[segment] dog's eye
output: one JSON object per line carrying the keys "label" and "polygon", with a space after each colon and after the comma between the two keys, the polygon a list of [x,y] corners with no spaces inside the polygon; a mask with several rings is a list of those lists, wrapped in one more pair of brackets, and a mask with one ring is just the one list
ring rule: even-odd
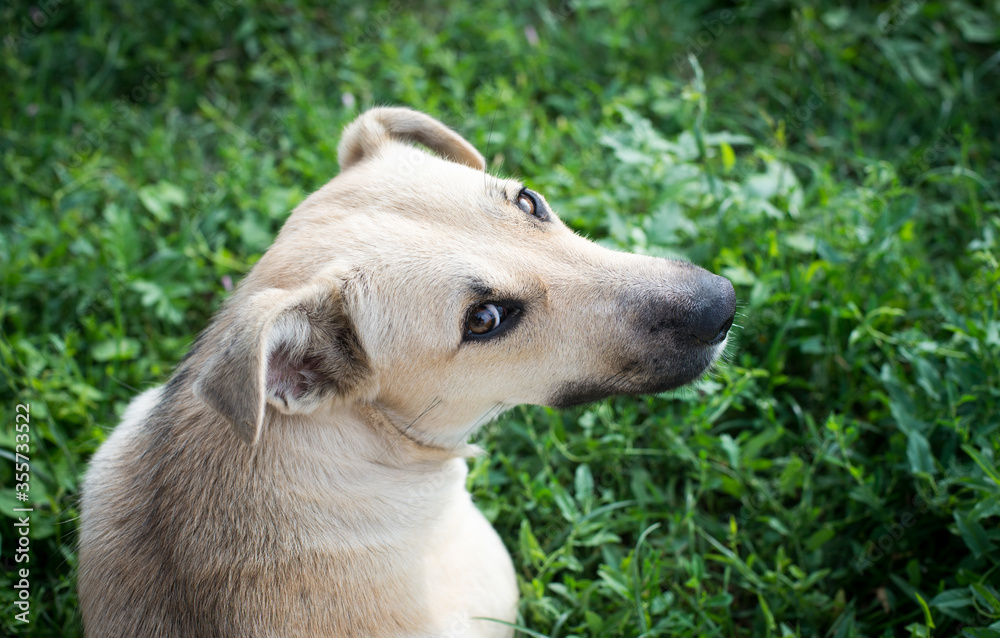
{"label": "dog's eye", "polygon": [[489,303],[479,305],[473,309],[468,318],[466,327],[467,333],[471,336],[484,336],[492,332],[497,329],[507,316],[507,311],[504,307]]}
{"label": "dog's eye", "polygon": [[524,212],[532,215],[536,215],[537,206],[537,202],[528,190],[523,190],[518,194],[517,204]]}
{"label": "dog's eye", "polygon": [[549,209],[545,207],[545,204],[539,194],[526,188],[522,188],[520,193],[517,194],[517,207],[538,220],[545,222],[549,221]]}
{"label": "dog's eye", "polygon": [[469,308],[466,314],[463,337],[463,342],[489,340],[507,333],[522,320],[524,307],[523,302],[511,299],[501,301],[481,302]]}

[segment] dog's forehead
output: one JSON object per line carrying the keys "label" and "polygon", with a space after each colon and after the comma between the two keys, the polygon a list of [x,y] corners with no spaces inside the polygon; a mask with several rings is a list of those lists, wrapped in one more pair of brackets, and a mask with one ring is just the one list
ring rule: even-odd
{"label": "dog's forehead", "polygon": [[512,268],[531,273],[531,261],[547,260],[559,235],[565,239],[564,229],[555,217],[543,224],[516,205],[522,184],[434,156],[410,146],[392,143],[386,150],[349,168],[303,202],[288,219],[266,262],[282,276],[304,281],[317,271],[332,267],[345,271],[361,268],[395,272],[393,280],[400,283],[415,272],[414,286],[427,288],[428,280],[452,280],[458,275]]}
{"label": "dog's forehead", "polygon": [[440,222],[456,223],[471,222],[477,213],[494,217],[509,214],[522,186],[517,180],[505,179],[433,155],[415,147],[399,144],[389,144],[380,154],[338,178],[350,181],[351,206],[364,208],[370,215],[387,215],[420,218],[430,225]]}

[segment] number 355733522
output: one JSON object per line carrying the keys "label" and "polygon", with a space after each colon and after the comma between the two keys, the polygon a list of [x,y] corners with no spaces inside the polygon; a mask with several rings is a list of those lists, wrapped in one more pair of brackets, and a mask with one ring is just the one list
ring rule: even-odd
{"label": "number 355733522", "polygon": [[17,491],[26,492],[29,488],[29,460],[30,408],[30,404],[18,404],[15,409],[15,479]]}

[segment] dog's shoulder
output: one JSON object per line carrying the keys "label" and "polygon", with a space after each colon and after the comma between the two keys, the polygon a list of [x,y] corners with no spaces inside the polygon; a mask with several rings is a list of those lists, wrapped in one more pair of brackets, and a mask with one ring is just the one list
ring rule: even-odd
{"label": "dog's shoulder", "polygon": [[165,386],[161,385],[147,390],[134,398],[129,404],[123,414],[120,422],[114,429],[92,458],[84,482],[85,487],[102,481],[109,468],[125,454],[130,442],[133,442],[161,400]]}

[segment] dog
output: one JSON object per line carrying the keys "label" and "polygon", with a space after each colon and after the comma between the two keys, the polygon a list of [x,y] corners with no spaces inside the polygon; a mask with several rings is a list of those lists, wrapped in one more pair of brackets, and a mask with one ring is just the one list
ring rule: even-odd
{"label": "dog", "polygon": [[480,452],[466,441],[481,425],[518,403],[564,407],[618,395],[641,395],[675,388],[699,378],[724,350],[736,307],[733,284],[692,264],[608,250],[576,234],[563,224],[540,193],[488,173],[483,156],[459,134],[429,116],[402,107],[368,109],[344,130],[338,149],[341,173],[294,209],[275,240],[192,346],[167,383],[138,395],[91,461],[82,488],[78,589],[86,633],[90,638],[141,637],[510,637],[519,590],[509,554],[466,490],[467,457]]}

